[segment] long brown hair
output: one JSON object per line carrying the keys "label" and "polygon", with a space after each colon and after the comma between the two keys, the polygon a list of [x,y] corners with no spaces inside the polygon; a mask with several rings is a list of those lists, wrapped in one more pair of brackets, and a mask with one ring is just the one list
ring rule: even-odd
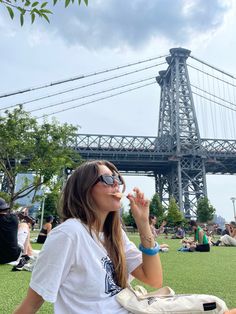
{"label": "long brown hair", "polygon": [[[98,230],[100,230],[100,221],[91,196],[91,190],[99,175],[99,165],[106,165],[112,172],[120,175],[116,167],[108,161],[102,160],[86,161],[76,169],[69,178],[62,193],[60,213],[64,221],[70,218],[79,218],[81,222],[88,226],[91,236],[92,234],[92,227],[95,227],[97,237],[98,239]],[[127,286],[127,275],[125,255],[122,235],[121,220],[119,211],[115,211],[108,214],[103,227],[104,237],[104,244],[107,250],[109,256],[113,263],[116,276],[117,284],[123,288]],[[121,179],[123,183],[123,192],[125,189],[125,183],[121,175]]]}

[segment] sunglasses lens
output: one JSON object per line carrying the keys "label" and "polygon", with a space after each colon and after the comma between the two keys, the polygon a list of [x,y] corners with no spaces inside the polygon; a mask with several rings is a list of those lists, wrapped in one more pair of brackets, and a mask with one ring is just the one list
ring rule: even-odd
{"label": "sunglasses lens", "polygon": [[108,185],[113,185],[114,184],[114,180],[112,176],[103,176],[103,181]]}
{"label": "sunglasses lens", "polygon": [[121,179],[120,176],[115,176],[117,175],[110,176],[102,175],[101,177],[103,182],[108,185],[113,185],[115,181],[120,185],[122,185],[123,184]]}

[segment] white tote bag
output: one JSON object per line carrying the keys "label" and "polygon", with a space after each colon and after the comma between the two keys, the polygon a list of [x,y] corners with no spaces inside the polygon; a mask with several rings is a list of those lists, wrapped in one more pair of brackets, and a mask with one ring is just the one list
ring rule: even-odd
{"label": "white tote bag", "polygon": [[141,286],[136,286],[135,288],[129,287],[122,290],[116,297],[118,302],[126,309],[131,313],[136,314],[199,314],[203,313],[210,314],[222,314],[228,309],[224,301],[217,297],[210,295],[203,294],[177,295],[172,289],[168,287],[164,287],[156,291],[149,293],[147,293],[146,289]]}

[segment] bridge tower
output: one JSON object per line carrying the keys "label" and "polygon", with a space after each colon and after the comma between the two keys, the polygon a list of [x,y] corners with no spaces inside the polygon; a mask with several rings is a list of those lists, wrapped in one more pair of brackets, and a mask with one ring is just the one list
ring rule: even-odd
{"label": "bridge tower", "polygon": [[162,139],[171,143],[171,155],[169,158],[171,165],[165,173],[155,173],[156,190],[159,194],[164,203],[171,195],[176,199],[179,205],[180,209],[186,217],[193,215],[197,205],[197,201],[200,197],[207,196],[206,182],[205,161],[204,155],[201,149],[201,141],[190,83],[186,61],[189,56],[191,51],[183,48],[174,48],[170,50],[170,55],[166,59],[168,66],[167,71],[160,71],[159,75],[156,79],[161,88],[160,107],[158,133],[158,138]]}

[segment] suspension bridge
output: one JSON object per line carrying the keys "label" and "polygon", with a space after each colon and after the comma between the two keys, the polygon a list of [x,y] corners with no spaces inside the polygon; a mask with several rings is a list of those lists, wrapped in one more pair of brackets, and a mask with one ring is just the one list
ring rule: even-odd
{"label": "suspension bridge", "polygon": [[[2,99],[31,92],[39,91],[45,88],[53,88],[59,85],[80,80],[84,80],[94,76],[103,75],[102,79],[57,91],[44,95],[40,94],[26,100],[17,101],[32,113],[44,110],[44,114],[36,116],[39,118],[56,115],[101,101],[138,90],[154,84],[160,89],[160,98],[158,128],[157,136],[89,134],[78,134],[75,148],[84,159],[108,159],[117,165],[118,169],[126,174],[145,175],[155,177],[155,188],[163,203],[168,204],[170,196],[173,196],[186,216],[191,216],[195,211],[198,199],[207,195],[206,174],[236,174],[236,110],[235,77],[193,56],[189,50],[181,48],[172,48],[168,55],[158,57],[111,69],[31,88],[6,94],[0,95]],[[112,81],[118,81],[118,85],[101,90],[101,88],[85,95],[53,102],[51,97],[60,97],[64,94],[85,88]],[[128,82],[127,77],[136,75],[141,72],[141,78]],[[119,74],[108,77],[104,75],[115,71]],[[6,104],[0,110],[8,109],[15,106]],[[121,70],[133,67],[132,71],[121,73]],[[152,71],[150,76],[144,76],[144,71]],[[32,103],[39,103],[39,107],[32,107]],[[77,102],[74,106],[68,105],[73,102]],[[164,60],[156,63],[157,59]]]}

